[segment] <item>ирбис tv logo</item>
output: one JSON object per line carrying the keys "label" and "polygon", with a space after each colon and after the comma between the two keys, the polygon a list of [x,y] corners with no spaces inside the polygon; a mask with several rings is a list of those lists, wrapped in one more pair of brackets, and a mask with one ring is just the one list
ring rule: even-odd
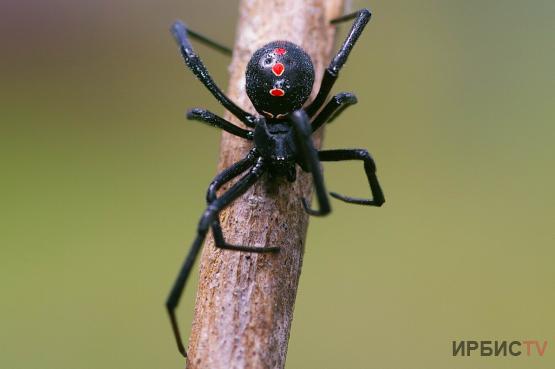
{"label": "\u0438\u0440\u0431\u0438\u0441 tv logo", "polygon": [[515,356],[530,356],[543,357],[546,352],[548,341],[530,340],[515,340],[511,341],[505,340],[500,341],[484,340],[454,340],[452,343],[452,355],[455,356]]}

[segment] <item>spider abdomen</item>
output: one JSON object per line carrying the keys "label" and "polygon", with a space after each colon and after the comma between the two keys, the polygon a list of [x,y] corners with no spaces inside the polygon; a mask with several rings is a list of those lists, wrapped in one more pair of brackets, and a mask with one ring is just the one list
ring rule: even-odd
{"label": "spider abdomen", "polygon": [[270,119],[282,119],[289,113],[302,107],[310,95],[314,81],[314,68],[311,60],[307,53],[300,47],[288,41],[274,41],[265,45],[254,53],[247,66],[246,75],[246,92],[256,110],[261,114]]}

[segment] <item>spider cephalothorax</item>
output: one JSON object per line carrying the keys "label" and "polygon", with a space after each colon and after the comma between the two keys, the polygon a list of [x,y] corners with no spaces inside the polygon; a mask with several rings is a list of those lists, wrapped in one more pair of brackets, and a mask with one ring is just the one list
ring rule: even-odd
{"label": "spider cephalothorax", "polygon": [[[199,222],[196,237],[167,300],[166,304],[179,351],[186,357],[186,352],[178,327],[175,311],[192,267],[208,231],[212,230],[215,246],[222,249],[259,253],[266,252],[277,252],[280,247],[233,245],[226,242],[219,220],[219,212],[243,194],[266,173],[271,180],[276,177],[284,177],[290,181],[295,181],[297,166],[312,175],[318,209],[311,209],[305,199],[301,199],[306,212],[311,215],[322,216],[332,211],[320,167],[320,162],[354,160],[362,161],[373,199],[347,197],[331,191],[331,196],[344,202],[363,205],[381,206],[385,200],[376,175],[376,167],[370,154],[364,149],[317,150],[312,143],[312,133],[335,118],[347,107],[357,102],[355,95],[346,92],[335,95],[326,104],[326,99],[338,76],[339,72],[370,17],[370,13],[366,8],[357,12],[332,20],[333,24],[354,19],[350,32],[325,71],[315,100],[303,107],[312,90],[314,79],[314,69],[311,59],[302,48],[288,41],[274,41],[257,50],[251,58],[246,70],[246,92],[259,116],[248,113],[231,101],[217,86],[189,42],[189,35],[230,55],[231,50],[187,29],[183,23],[177,21],[171,29],[186,64],[218,101],[247,127],[246,130],[204,109],[191,109],[186,117],[221,128],[231,134],[252,142],[252,148],[245,158],[228,167],[215,177],[208,188],[207,199],[208,205]],[[227,190],[218,195],[218,190],[242,174],[241,178],[233,183]]]}
{"label": "spider cephalothorax", "polygon": [[257,111],[268,118],[282,119],[289,113],[302,107],[310,95],[314,81],[314,69],[311,59],[303,49],[293,43],[286,41],[275,41],[265,45],[254,53],[247,66],[246,73],[246,92]]}

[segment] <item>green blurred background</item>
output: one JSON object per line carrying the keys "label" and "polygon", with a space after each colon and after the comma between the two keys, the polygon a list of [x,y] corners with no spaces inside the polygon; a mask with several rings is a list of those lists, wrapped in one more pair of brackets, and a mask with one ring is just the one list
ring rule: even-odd
{"label": "green blurred background", "polygon": [[[326,131],[326,148],[365,147],[375,156],[388,202],[379,210],[333,202],[334,214],[324,219],[312,219],[289,347],[287,368],[553,368],[555,364],[554,171],[555,1],[476,0],[377,0],[353,2],[353,8],[371,7],[375,15],[343,71],[335,91],[354,91],[360,100]],[[0,24],[1,56],[0,207],[0,369],[182,368],[163,305],[204,204],[204,192],[216,169],[220,132],[183,119],[186,107],[201,106],[222,114],[222,109],[183,66],[167,29],[174,19],[183,18],[193,28],[228,44],[233,44],[238,1],[36,1],[3,3]],[[545,357],[469,358],[451,357],[452,339],[548,340]],[[329,189],[360,196],[368,193],[361,164],[326,164],[325,173]],[[198,50],[218,82],[226,87],[228,59],[200,45]],[[188,335],[196,286],[196,277],[178,309],[184,330]]]}

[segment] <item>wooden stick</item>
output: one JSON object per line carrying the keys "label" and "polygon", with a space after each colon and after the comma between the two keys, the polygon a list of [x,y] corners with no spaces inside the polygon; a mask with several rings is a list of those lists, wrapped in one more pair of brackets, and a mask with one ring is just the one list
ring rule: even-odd
{"label": "wooden stick", "polygon": [[[278,246],[282,249],[276,254],[258,254],[216,249],[210,236],[202,253],[194,320],[190,339],[188,368],[195,369],[265,368],[272,369],[284,367],[296,293],[301,269],[308,218],[301,205],[301,197],[310,197],[312,183],[310,176],[298,170],[297,181],[292,184],[282,180],[271,182],[265,177],[221,214],[224,236],[231,244],[266,246]],[[254,114],[252,105],[245,93],[244,73],[249,59],[255,50],[268,42],[280,39],[288,40],[301,46],[311,57],[315,66],[316,80],[313,97],[334,50],[335,27],[329,24],[329,20],[343,14],[343,0],[241,0],[237,35],[231,64],[228,96],[240,106]],[[251,143],[223,132],[219,167],[220,171],[246,156]],[[226,118],[241,126],[239,121],[226,112]],[[315,137],[315,145],[320,145],[320,137]]]}

